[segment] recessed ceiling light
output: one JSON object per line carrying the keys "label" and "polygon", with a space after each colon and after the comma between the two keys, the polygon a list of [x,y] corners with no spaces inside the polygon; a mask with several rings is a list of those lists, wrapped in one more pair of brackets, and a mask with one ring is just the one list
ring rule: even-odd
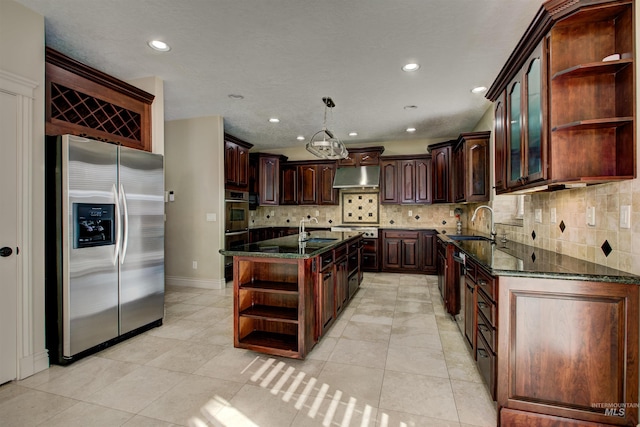
{"label": "recessed ceiling light", "polygon": [[406,110],[415,109],[419,108],[415,105],[407,105],[403,107]]}
{"label": "recessed ceiling light", "polygon": [[157,51],[166,52],[170,50],[171,48],[168,44],[162,41],[158,40],[152,40],[148,42],[148,45],[153,49]]}
{"label": "recessed ceiling light", "polygon": [[305,137],[301,135],[299,135],[298,137],[297,135],[297,140],[302,141],[306,138]]}
{"label": "recessed ceiling light", "polygon": [[348,135],[352,137],[358,136],[358,133],[356,132],[350,132]]}
{"label": "recessed ceiling light", "polygon": [[477,94],[485,92],[487,89],[487,87],[483,86],[479,86],[474,88],[471,90],[472,93]]}
{"label": "recessed ceiling light", "polygon": [[270,117],[269,122],[274,123],[278,123],[281,121],[277,118],[271,118]]}
{"label": "recessed ceiling light", "polygon": [[406,133],[407,132],[411,133],[416,131],[416,128],[410,127],[406,129]]}
{"label": "recessed ceiling light", "polygon": [[416,63],[407,63],[409,64],[405,64],[402,68],[403,71],[410,72],[418,70],[420,67],[420,65]]}
{"label": "recessed ceiling light", "polygon": [[244,96],[239,94],[230,94],[227,96],[231,99],[237,100],[241,100],[244,99]]}

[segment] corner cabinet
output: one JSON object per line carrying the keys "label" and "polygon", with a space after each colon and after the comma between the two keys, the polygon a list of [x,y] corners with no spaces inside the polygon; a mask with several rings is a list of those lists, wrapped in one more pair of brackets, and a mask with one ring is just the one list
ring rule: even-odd
{"label": "corner cabinet", "polygon": [[494,102],[495,124],[495,186],[498,193],[518,191],[544,186],[557,187],[593,184],[636,178],[634,61],[635,57],[633,7],[632,0],[550,0],[543,5],[488,92],[487,97]]}
{"label": "corner cabinet", "polygon": [[258,171],[249,174],[257,177],[255,186],[257,189],[259,206],[266,205],[268,206],[280,204],[280,165],[287,160],[286,156],[264,153],[251,154],[250,161]]}
{"label": "corner cabinet", "polygon": [[432,169],[432,203],[452,203],[454,200],[454,189],[452,183],[452,174],[454,169],[453,162],[453,147],[456,141],[452,140],[430,145],[428,148],[431,155]]}
{"label": "corner cabinet", "polygon": [[489,143],[490,131],[466,133],[461,134],[455,146],[454,153],[454,168],[455,174],[454,178],[455,198],[455,202],[480,202],[489,201],[490,197],[489,172]]}

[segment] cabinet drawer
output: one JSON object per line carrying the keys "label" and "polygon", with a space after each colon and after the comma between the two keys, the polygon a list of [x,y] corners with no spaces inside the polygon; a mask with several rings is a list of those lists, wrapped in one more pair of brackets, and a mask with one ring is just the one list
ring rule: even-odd
{"label": "cabinet drawer", "polygon": [[488,346],[482,336],[479,336],[477,340],[477,348],[476,353],[477,359],[477,366],[481,376],[489,388],[493,400],[496,400],[495,385],[495,374],[496,370],[495,359],[495,355]]}
{"label": "cabinet drawer", "polygon": [[384,234],[384,238],[391,239],[418,239],[419,235],[419,231],[385,231]]}
{"label": "cabinet drawer", "polygon": [[337,260],[342,257],[346,256],[348,247],[346,244],[334,249],[333,254],[334,252],[334,259]]}
{"label": "cabinet drawer", "polygon": [[476,282],[477,265],[473,262],[468,259],[471,257],[467,257],[465,264],[465,273],[466,277],[470,278],[475,284]]}
{"label": "cabinet drawer", "polygon": [[332,266],[334,258],[333,256],[333,252],[329,251],[329,252],[324,254],[319,257],[320,259],[320,270],[323,271],[331,266]]}
{"label": "cabinet drawer", "polygon": [[492,276],[488,274],[482,269],[478,268],[477,271],[476,282],[479,287],[492,301],[496,301],[495,294],[496,296],[495,289],[495,280]]}
{"label": "cabinet drawer", "polygon": [[477,304],[478,310],[489,322],[491,327],[495,327],[495,306],[487,297],[482,291],[480,287],[477,288],[481,291],[477,292]]}
{"label": "cabinet drawer", "polygon": [[489,346],[489,347],[495,354],[496,346],[496,332],[489,322],[480,311],[477,317],[477,326],[478,332],[484,339]]}

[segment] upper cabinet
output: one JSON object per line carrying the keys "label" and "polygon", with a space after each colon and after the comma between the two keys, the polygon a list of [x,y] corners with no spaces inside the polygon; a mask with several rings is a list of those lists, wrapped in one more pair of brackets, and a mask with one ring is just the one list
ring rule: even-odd
{"label": "upper cabinet", "polygon": [[411,155],[409,156],[386,157],[381,160],[381,186],[380,191],[381,195],[380,200],[382,204],[431,204],[431,189],[431,156],[427,155],[419,156]]}
{"label": "upper cabinet", "polygon": [[495,186],[498,193],[522,190],[543,186],[583,185],[634,178],[636,174],[634,65],[635,52],[634,41],[633,2],[629,0],[551,0],[544,4],[486,95],[494,102],[495,122]]}
{"label": "upper cabinet", "polygon": [[380,146],[373,146],[375,147],[353,148],[348,148],[349,153],[347,158],[338,160],[338,166],[340,167],[380,165],[380,157],[384,151],[384,147]]}
{"label": "upper cabinet", "polygon": [[454,202],[452,179],[453,167],[453,147],[456,141],[453,140],[431,145],[428,148],[431,154],[432,172],[432,203],[450,203]]}
{"label": "upper cabinet", "polygon": [[225,167],[225,188],[235,190],[248,191],[249,187],[249,150],[253,145],[227,134],[224,135],[225,147],[224,161]]}
{"label": "upper cabinet", "polygon": [[286,156],[264,153],[257,153],[249,155],[251,158],[250,165],[257,169],[249,173],[257,178],[255,185],[249,185],[257,189],[259,205],[279,205],[280,199],[280,165],[287,160]]}
{"label": "upper cabinet", "polygon": [[490,131],[474,132],[461,134],[454,148],[454,168],[455,174],[454,178],[455,200],[456,203],[465,202],[480,202],[489,201],[490,197],[489,172],[489,145]]}
{"label": "upper cabinet", "polygon": [[45,131],[47,135],[71,134],[147,151],[152,151],[151,130],[151,106],[154,96],[140,89],[81,63],[47,47],[45,51],[45,89],[46,93],[45,116]]}
{"label": "upper cabinet", "polygon": [[334,161],[323,161],[319,162],[309,161],[301,161],[297,162],[288,162],[281,165],[280,180],[281,189],[280,192],[280,204],[285,205],[335,205],[339,203],[338,198],[338,190],[333,188],[333,181],[335,176],[336,164]]}

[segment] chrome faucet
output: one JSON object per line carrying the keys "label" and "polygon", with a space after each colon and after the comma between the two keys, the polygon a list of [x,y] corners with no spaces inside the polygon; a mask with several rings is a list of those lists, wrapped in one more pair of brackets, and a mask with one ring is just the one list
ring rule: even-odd
{"label": "chrome faucet", "polygon": [[481,205],[476,208],[471,219],[471,222],[474,222],[478,211],[483,208],[487,209],[490,211],[491,215],[491,222],[490,224],[491,230],[490,234],[492,243],[493,242],[495,242],[497,233],[496,233],[494,221],[494,212],[492,208],[486,205]]}
{"label": "chrome faucet", "polygon": [[311,223],[311,222],[315,221],[315,223],[319,223],[316,217],[312,217],[308,219],[304,218],[300,221],[299,230],[299,242],[302,242],[307,240],[304,223],[307,222]]}

